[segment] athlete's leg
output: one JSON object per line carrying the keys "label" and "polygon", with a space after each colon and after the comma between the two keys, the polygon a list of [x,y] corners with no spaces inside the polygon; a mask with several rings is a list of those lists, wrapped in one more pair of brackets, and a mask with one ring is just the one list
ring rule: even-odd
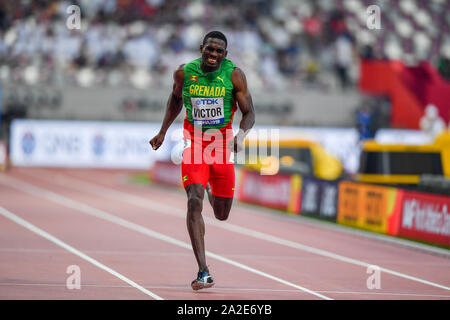
{"label": "athlete's leg", "polygon": [[205,190],[207,194],[208,200],[212,208],[213,206],[214,208],[214,196],[211,191],[211,188],[209,182],[208,182],[206,186]]}
{"label": "athlete's leg", "polygon": [[223,197],[214,196],[214,200],[213,207],[215,217],[219,220],[223,221],[227,219],[229,215],[232,206],[233,198],[229,198]]}
{"label": "athlete's leg", "polygon": [[232,206],[234,194],[235,175],[234,168],[234,164],[215,164],[210,167],[210,184],[211,188],[208,192],[208,197],[210,198],[210,202],[213,208],[215,216],[218,220],[226,220],[228,217]]}
{"label": "athlete's leg", "polygon": [[204,238],[205,226],[201,213],[202,213],[205,188],[207,182],[209,178],[209,168],[207,164],[203,163],[193,163],[195,148],[189,147],[183,151],[182,173],[183,184],[187,194],[187,214],[186,223],[192,246],[198,265],[200,271],[204,270],[209,271],[206,264]]}
{"label": "athlete's leg", "polygon": [[[192,246],[199,270],[195,279],[191,283],[192,290],[198,290],[210,287],[214,285],[214,281],[210,275],[208,266],[206,264],[205,245],[204,240],[205,230],[205,226],[202,215],[203,203],[205,188],[209,178],[209,166],[203,161],[197,163],[195,155],[197,149],[192,141],[188,140],[192,142],[183,150],[183,159],[181,168],[184,187],[186,191],[188,200],[187,203],[187,214],[186,223]],[[200,150],[202,150],[200,145]]]}
{"label": "athlete's leg", "polygon": [[209,272],[207,265],[206,266],[205,247],[204,243],[205,227],[204,222],[201,214],[202,210],[204,194],[205,190],[202,184],[198,183],[188,185],[185,189],[187,194],[188,199],[187,212],[187,226],[193,249],[198,265],[199,271],[204,270]]}

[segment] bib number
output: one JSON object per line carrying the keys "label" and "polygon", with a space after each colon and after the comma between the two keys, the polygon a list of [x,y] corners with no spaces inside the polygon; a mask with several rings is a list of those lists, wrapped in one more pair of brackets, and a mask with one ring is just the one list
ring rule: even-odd
{"label": "bib number", "polygon": [[217,97],[213,98],[191,98],[192,107],[192,114],[193,120],[195,125],[215,125],[224,123],[224,114],[223,97]]}

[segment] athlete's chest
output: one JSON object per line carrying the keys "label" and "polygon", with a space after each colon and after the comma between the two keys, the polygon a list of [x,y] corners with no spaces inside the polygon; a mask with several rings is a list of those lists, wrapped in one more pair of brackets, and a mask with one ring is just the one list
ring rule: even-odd
{"label": "athlete's chest", "polygon": [[225,72],[219,73],[219,72],[212,74],[203,74],[192,71],[185,79],[185,84],[184,82],[183,92],[185,96],[196,97],[224,97],[232,95],[233,86],[230,78]]}
{"label": "athlete's chest", "polygon": [[195,125],[219,125],[223,124],[231,106],[230,102],[232,95],[232,91],[233,87],[230,79],[227,78],[225,73],[203,74],[193,72],[192,74],[187,74],[183,96],[185,100],[185,105],[190,105],[188,109]]}

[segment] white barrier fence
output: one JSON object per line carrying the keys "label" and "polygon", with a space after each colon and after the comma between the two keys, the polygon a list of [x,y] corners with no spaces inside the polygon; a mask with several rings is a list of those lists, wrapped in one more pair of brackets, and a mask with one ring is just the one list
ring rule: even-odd
{"label": "white barrier fence", "polygon": [[70,121],[15,120],[11,126],[10,149],[10,157],[12,165],[19,166],[64,167],[115,168],[132,169],[147,169],[157,160],[170,158],[170,151],[175,142],[168,141],[157,151],[153,151],[148,142],[159,130],[160,124],[150,123]]}
{"label": "white barrier fence", "polygon": [[[170,161],[173,148],[182,150],[180,142],[182,138],[182,123],[174,123],[168,131],[164,143],[159,150],[155,151],[150,148],[149,141],[160,129],[160,123],[132,122],[63,121],[36,120],[14,120],[11,125],[10,144],[10,155],[11,163],[16,166],[62,167],[136,169],[149,169],[156,160],[163,160]],[[273,129],[279,129],[280,138],[299,139],[307,139],[320,143],[326,151],[340,159],[346,171],[354,174],[358,169],[360,148],[357,131],[353,128],[278,127],[270,126],[255,126],[256,135],[269,132]],[[381,134],[383,142],[395,143],[398,138],[398,131],[384,130]],[[404,136],[413,137],[416,142],[423,140],[422,133],[411,130],[404,130]],[[239,125],[235,123],[235,130]]]}

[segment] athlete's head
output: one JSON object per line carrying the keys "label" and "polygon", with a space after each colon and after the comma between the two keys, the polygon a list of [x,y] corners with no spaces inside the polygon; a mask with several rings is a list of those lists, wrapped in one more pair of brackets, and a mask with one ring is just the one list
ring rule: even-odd
{"label": "athlete's head", "polygon": [[218,31],[212,31],[204,36],[203,43],[200,47],[200,51],[202,55],[202,67],[203,71],[208,72],[214,71],[218,69],[222,61],[227,55],[227,40],[225,36],[222,32]]}

